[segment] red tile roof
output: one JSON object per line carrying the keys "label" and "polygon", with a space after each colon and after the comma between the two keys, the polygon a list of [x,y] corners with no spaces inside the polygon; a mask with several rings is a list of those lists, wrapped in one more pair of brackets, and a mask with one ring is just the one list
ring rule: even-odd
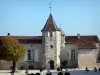
{"label": "red tile roof", "polygon": [[[99,43],[99,40],[97,36],[96,35],[93,35],[89,36],[80,36],[80,38],[79,40],[77,36],[65,36],[65,39],[66,43],[72,44],[76,44],[78,48],[83,48],[81,49],[85,48],[89,48],[88,49],[92,48],[96,48],[95,45],[95,43]],[[42,44],[42,36],[11,36],[17,38],[18,39],[20,43],[27,44],[33,44],[37,43]],[[5,36],[0,36],[0,38],[4,37]]]}
{"label": "red tile roof", "polygon": [[[83,40],[90,41],[94,41],[95,43],[99,43],[99,40],[97,36],[95,35],[89,35],[87,36],[80,36],[80,39]],[[65,36],[65,39],[66,43],[77,43],[75,42],[79,39],[78,38],[77,36]]]}
{"label": "red tile roof", "polygon": [[77,40],[76,44],[78,49],[96,49],[96,46],[94,41],[81,40]]}
{"label": "red tile roof", "polygon": [[[14,37],[19,40],[20,43],[27,44],[37,43],[41,43],[42,45],[42,36],[11,36]],[[0,38],[4,37],[5,36],[0,36]]]}
{"label": "red tile roof", "polygon": [[77,36],[65,36],[65,39],[66,43],[76,43],[77,39],[78,39]]}
{"label": "red tile roof", "polygon": [[82,49],[92,49],[90,48],[95,49],[96,48],[95,43],[99,43],[99,40],[97,36],[96,35],[93,35],[89,36],[80,36],[79,40],[77,36],[66,36],[65,39],[66,43],[73,44],[73,43],[77,45],[77,48]]}

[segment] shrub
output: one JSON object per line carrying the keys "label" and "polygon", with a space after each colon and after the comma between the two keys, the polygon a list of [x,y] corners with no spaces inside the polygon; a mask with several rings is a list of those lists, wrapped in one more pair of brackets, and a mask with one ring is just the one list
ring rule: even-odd
{"label": "shrub", "polygon": [[62,71],[63,68],[61,66],[60,70]]}
{"label": "shrub", "polygon": [[40,68],[40,72],[44,71],[42,70],[44,69]]}
{"label": "shrub", "polygon": [[27,74],[30,75],[34,75],[34,73],[30,73],[32,74]]}
{"label": "shrub", "polygon": [[31,73],[31,75],[34,75],[34,73]]}
{"label": "shrub", "polygon": [[52,75],[51,71],[50,73],[45,74],[47,75]]}
{"label": "shrub", "polygon": [[61,67],[65,69],[66,68],[67,68],[68,61],[67,60],[63,60],[61,63]]}
{"label": "shrub", "polygon": [[63,75],[63,73],[61,72],[59,72],[58,75]]}
{"label": "shrub", "polygon": [[86,66],[85,71],[88,72],[89,72],[88,68]]}
{"label": "shrub", "polygon": [[60,71],[60,68],[57,68],[57,71]]}
{"label": "shrub", "polygon": [[97,72],[97,68],[95,66],[94,68],[94,72]]}
{"label": "shrub", "polygon": [[100,67],[98,70],[100,71]]}
{"label": "shrub", "polygon": [[65,72],[65,74],[63,75],[70,75],[70,73],[69,72]]}
{"label": "shrub", "polygon": [[28,70],[26,70],[25,73],[28,74]]}
{"label": "shrub", "polygon": [[35,75],[40,75],[40,73],[36,73]]}

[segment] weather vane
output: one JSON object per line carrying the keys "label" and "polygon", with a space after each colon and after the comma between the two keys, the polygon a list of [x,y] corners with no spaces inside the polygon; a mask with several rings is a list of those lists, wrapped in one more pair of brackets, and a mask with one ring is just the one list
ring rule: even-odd
{"label": "weather vane", "polygon": [[50,13],[52,8],[51,5],[51,1],[49,5],[50,5],[49,9],[50,7]]}

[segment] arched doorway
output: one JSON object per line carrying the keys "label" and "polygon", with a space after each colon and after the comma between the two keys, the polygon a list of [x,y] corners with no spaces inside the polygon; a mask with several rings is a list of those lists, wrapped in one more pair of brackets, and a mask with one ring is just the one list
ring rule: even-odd
{"label": "arched doorway", "polygon": [[49,61],[50,67],[50,69],[54,69],[54,61],[52,60]]}

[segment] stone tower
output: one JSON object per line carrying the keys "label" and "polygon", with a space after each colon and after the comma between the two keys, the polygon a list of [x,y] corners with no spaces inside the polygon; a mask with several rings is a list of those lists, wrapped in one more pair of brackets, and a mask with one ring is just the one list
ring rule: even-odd
{"label": "stone tower", "polygon": [[61,31],[57,26],[55,22],[51,13],[50,14],[44,27],[41,31],[42,31],[43,42],[44,48],[44,60],[45,64],[44,62],[46,68],[51,68],[52,69],[56,68],[60,66],[60,58],[59,58],[61,47]]}

